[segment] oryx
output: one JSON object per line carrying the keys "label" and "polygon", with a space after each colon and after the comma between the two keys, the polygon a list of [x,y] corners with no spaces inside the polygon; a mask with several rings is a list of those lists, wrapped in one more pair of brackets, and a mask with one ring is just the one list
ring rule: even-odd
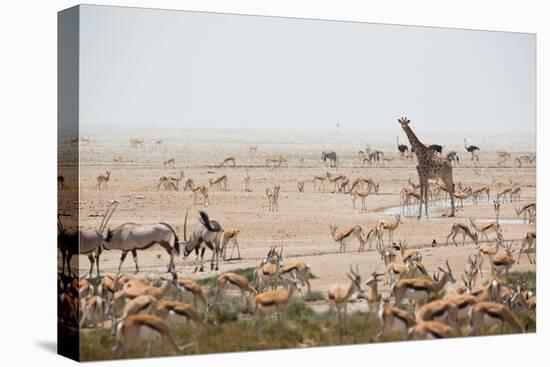
{"label": "oryx", "polygon": [[[196,254],[195,267],[194,271],[196,272],[198,268],[199,258],[200,256],[200,267],[199,271],[204,271],[204,254],[207,246],[212,251],[211,270],[219,270],[219,254],[221,249],[220,244],[223,233],[223,230],[219,223],[213,220],[210,220],[206,212],[199,210],[200,220],[194,228],[188,241],[186,232],[187,226],[188,209],[184,221],[184,252],[183,256],[186,257],[194,250]],[[214,258],[216,262],[214,266]]]}
{"label": "oryx", "polygon": [[117,273],[120,273],[122,265],[128,253],[132,252],[137,273],[139,272],[139,268],[137,260],[137,250],[144,250],[149,248],[156,244],[162,246],[170,256],[170,260],[168,266],[168,272],[175,272],[174,253],[179,256],[180,252],[179,239],[174,229],[168,224],[164,223],[147,224],[125,223],[113,230],[108,229],[108,234],[104,241],[104,249],[109,250],[121,250],[122,252]]}
{"label": "oryx", "polygon": [[65,264],[66,262],[69,274],[71,274],[70,262],[74,254],[87,255],[90,262],[90,269],[89,274],[92,274],[94,262],[96,263],[97,276],[100,276],[99,259],[102,250],[103,240],[103,231],[115,210],[118,202],[113,200],[108,207],[103,217],[101,224],[97,230],[91,229],[82,229],[78,230],[70,228],[63,228],[59,215],[58,216],[58,244],[62,257],[62,273],[65,273]]}

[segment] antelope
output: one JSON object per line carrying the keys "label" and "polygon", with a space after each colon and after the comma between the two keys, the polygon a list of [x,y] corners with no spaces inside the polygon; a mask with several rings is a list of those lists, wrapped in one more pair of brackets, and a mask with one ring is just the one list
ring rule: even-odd
{"label": "antelope", "polygon": [[298,180],[297,183],[297,187],[299,192],[304,192],[304,181],[302,180]]}
{"label": "antelope", "polygon": [[460,223],[455,223],[451,225],[451,230],[447,237],[446,245],[450,244],[449,243],[449,238],[452,238],[454,244],[458,247],[458,245],[455,239],[457,235],[462,234],[463,238],[463,247],[465,244],[465,239],[467,235],[471,240],[475,242],[476,246],[479,246],[478,237],[478,232],[473,233],[467,225]]}
{"label": "antelope", "polygon": [[79,325],[82,329],[86,323],[86,321],[90,320],[95,328],[97,327],[97,323],[99,322],[103,323],[105,319],[105,310],[106,306],[105,304],[105,300],[99,296],[90,296],[83,299],[82,298],[83,304],[81,308],[82,314]]}
{"label": "antelope", "polygon": [[443,276],[438,280],[433,281],[425,279],[402,279],[397,281],[392,288],[392,293],[395,299],[393,304],[399,305],[404,298],[405,298],[426,302],[431,294],[437,293],[444,288],[448,281],[452,283],[456,282],[447,259],[446,264],[447,270],[440,267],[437,268],[443,273]]}
{"label": "antelope", "polygon": [[501,241],[496,241],[495,246],[482,246],[478,251],[480,261],[479,264],[479,272],[481,276],[483,275],[482,268],[483,261],[484,257],[487,257],[489,261],[492,261],[493,257],[497,254],[501,243]]}
{"label": "antelope", "polygon": [[510,202],[512,202],[515,200],[518,202],[522,201],[521,200],[521,188],[520,186],[516,186],[512,188],[512,190],[509,195],[510,199]]}
{"label": "antelope", "polygon": [[483,302],[479,302],[472,306],[470,312],[471,328],[469,334],[469,336],[477,335],[482,327],[485,326],[499,325],[501,334],[503,333],[504,325],[507,324],[516,332],[521,333],[525,332],[524,328],[506,305],[494,302],[485,301]]}
{"label": "antelope", "polygon": [[395,220],[384,219],[379,221],[377,225],[377,227],[379,240],[383,245],[383,234],[384,230],[388,230],[388,239],[390,243],[393,241],[393,234],[396,229],[397,229],[398,225],[403,223],[401,219],[401,215],[399,214],[395,214],[397,215],[394,215]]}
{"label": "antelope", "polygon": [[[345,325],[347,316],[347,305],[350,298],[355,294],[362,295],[364,291],[361,286],[361,278],[357,265],[355,272],[350,265],[349,270],[351,272],[346,274],[351,282],[348,287],[340,284],[335,284],[329,288],[328,295],[329,308],[331,312],[336,306],[338,319],[341,330],[345,329]],[[342,316],[342,309],[343,311],[343,319]]]}
{"label": "antelope", "polygon": [[519,264],[520,258],[522,253],[525,253],[527,256],[530,264],[534,263],[535,262],[531,260],[530,253],[534,252],[532,248],[536,241],[536,232],[531,229],[526,232],[526,233],[522,242],[522,244],[519,253],[518,252],[517,264]]}
{"label": "antelope", "polygon": [[254,274],[257,284],[257,288],[260,292],[264,290],[266,283],[271,289],[275,289],[276,285],[276,279],[278,276],[279,270],[282,265],[282,253],[283,249],[281,246],[281,253],[278,253],[274,247],[271,247],[267,255],[266,259],[263,260],[259,267],[255,270]]}
{"label": "antelope", "polygon": [[513,265],[516,262],[512,254],[516,251],[511,249],[512,244],[511,242],[505,246],[505,250],[506,254],[502,255],[497,254],[492,257],[491,264],[491,274],[496,274],[496,272],[500,272],[505,271],[505,279],[508,280],[508,276],[509,270]]}
{"label": "antelope", "polygon": [[330,182],[333,183],[333,188],[332,193],[334,193],[336,191],[338,183],[338,181],[344,179],[345,177],[345,176],[340,174],[336,175],[331,175],[328,171],[327,173],[327,177]]}
{"label": "antelope", "polygon": [[407,192],[403,192],[402,207],[402,212],[405,213],[405,208],[408,214],[409,212],[410,214],[411,209],[414,205],[418,205],[418,203],[422,200],[421,196],[418,192],[414,191],[409,191]]}
{"label": "antelope", "polygon": [[284,312],[289,303],[295,289],[298,285],[297,282],[291,279],[289,290],[270,290],[259,294],[254,297],[252,301],[252,312],[256,318],[255,325],[258,328],[263,318],[268,314],[275,312],[280,326],[284,326]]}
{"label": "antelope", "polygon": [[169,291],[173,289],[177,289],[177,276],[175,272],[171,272],[172,278],[171,280],[163,280],[160,287],[155,287],[142,282],[137,280],[131,280],[125,283],[122,287],[122,296],[128,298],[133,299],[139,296],[146,295],[153,297],[158,300],[162,299]]}
{"label": "antelope", "polygon": [[379,191],[379,183],[377,183],[371,178],[366,178],[368,179],[364,179],[364,181],[367,185],[367,189],[369,193],[373,191],[374,191],[377,195]]}
{"label": "antelope", "polygon": [[311,286],[309,281],[309,277],[311,268],[309,265],[304,262],[291,262],[293,263],[288,263],[281,266],[278,272],[279,277],[284,280],[282,285],[287,286],[287,281],[289,277],[300,282],[301,287],[307,286],[307,294],[310,294],[311,290]]}
{"label": "antelope", "polygon": [[272,189],[266,188],[266,196],[268,200],[269,204],[269,212],[272,212],[277,211],[278,213],[278,199],[279,195],[280,187],[277,183]]}
{"label": "antelope", "polygon": [[145,139],[130,139],[130,143],[132,148],[136,148],[140,146],[143,146],[144,140]]}
{"label": "antelope", "polygon": [[195,205],[197,205],[197,199],[199,194],[201,194],[203,198],[203,205],[208,206],[209,204],[208,187],[204,185],[193,185],[191,189],[193,193],[194,206]]}
{"label": "antelope", "polygon": [[[468,317],[471,307],[475,304],[480,301],[477,297],[471,294],[464,293],[460,294],[456,293],[449,293],[445,295],[443,299],[448,300],[454,303],[457,308],[457,318],[459,321],[464,319]],[[464,284],[466,285],[467,292],[470,288],[470,283],[463,277]]]}
{"label": "antelope", "polygon": [[107,183],[110,179],[111,171],[109,170],[107,170],[105,175],[101,174],[97,176],[96,180],[97,182],[97,189],[100,190],[101,190],[101,185],[103,184],[106,188],[107,184]]}
{"label": "antelope", "polygon": [[533,211],[536,210],[536,203],[532,202],[534,203],[529,203],[519,208],[515,208],[515,212],[518,218],[521,214],[523,214],[523,218],[524,224],[526,221],[526,215],[529,211]]}
{"label": "antelope", "polygon": [[237,240],[237,237],[240,232],[239,230],[232,228],[228,228],[223,230],[222,238],[220,242],[222,258],[225,262],[227,253],[227,246],[231,240],[233,244],[232,250],[230,255],[230,259],[233,259],[233,253],[236,247],[237,251],[237,259],[241,259],[240,253],[239,244]]}
{"label": "antelope", "polygon": [[357,225],[347,227],[337,232],[338,227],[334,225],[329,225],[329,230],[334,241],[340,244],[339,252],[345,252],[345,241],[354,236],[358,239],[359,243],[360,250],[364,245],[362,237],[362,231],[361,226]]}
{"label": "antelope", "polygon": [[472,190],[471,195],[475,203],[477,204],[477,202],[480,196],[484,194],[487,195],[487,202],[489,202],[490,198],[490,187],[485,185]]}
{"label": "antelope", "polygon": [[510,186],[497,193],[497,200],[500,201],[500,198],[503,197],[503,201],[508,203],[507,194],[511,203],[512,199],[512,196],[511,196],[513,189],[515,188]]}
{"label": "antelope", "polygon": [[422,255],[419,250],[412,250],[407,252],[407,247],[408,247],[404,241],[402,244],[400,240],[400,250],[404,264],[408,261],[412,261],[421,262],[422,260]]}
{"label": "antelope", "polygon": [[64,190],[65,186],[65,177],[62,175],[58,175],[57,180],[58,190]]}
{"label": "antelope", "polygon": [[[113,335],[115,335],[117,326],[123,320],[132,315],[142,314],[143,313],[148,314],[152,314],[158,300],[154,297],[146,294],[142,294],[131,299],[125,304],[122,314],[119,318],[114,320],[112,327]],[[125,293],[122,293],[123,298]]]}
{"label": "antelope", "polygon": [[173,158],[169,158],[171,159],[165,160],[163,161],[163,165],[165,169],[167,166],[171,168],[175,168],[175,159]]}
{"label": "antelope", "polygon": [[89,274],[92,275],[94,263],[95,263],[98,278],[100,274],[99,263],[100,256],[104,245],[103,232],[115,210],[119,202],[115,200],[109,204],[104,214],[101,222],[97,230],[89,229],[82,229],[78,230],[70,228],[64,228],[58,215],[58,245],[62,258],[62,268],[61,272],[65,274],[65,264],[67,264],[68,272],[71,275],[71,267],[70,265],[72,257],[76,254],[87,255],[90,262],[90,269]]}
{"label": "antelope", "polygon": [[408,340],[414,340],[437,339],[444,338],[455,337],[455,334],[450,326],[444,323],[437,321],[424,321],[417,324],[411,327],[408,331]]}
{"label": "antelope", "polygon": [[481,235],[481,239],[482,241],[484,237],[488,242],[489,239],[487,233],[489,231],[493,231],[496,235],[498,240],[503,241],[502,230],[498,222],[495,221],[493,222],[484,223],[478,226],[471,217],[469,220],[472,226],[477,233]]}
{"label": "antelope", "polygon": [[352,196],[353,209],[356,209],[356,205],[355,205],[357,198],[361,197],[362,206],[361,211],[367,211],[365,202],[367,197],[368,197],[369,193],[368,191],[361,191],[356,188],[351,192]]}
{"label": "antelope", "polygon": [[415,315],[418,323],[422,323],[428,321],[437,321],[448,324],[455,330],[457,335],[460,335],[460,327],[458,317],[458,308],[452,300],[446,299],[439,299],[420,306],[419,302],[413,301],[415,305]]}
{"label": "antelope", "polygon": [[199,300],[203,303],[204,307],[208,313],[210,306],[207,299],[203,289],[198,283],[191,279],[178,279],[177,284],[180,290],[179,295],[179,301],[182,301],[183,297],[183,290],[191,293],[193,297],[193,305],[197,308],[197,300]]}
{"label": "antelope", "polygon": [[191,192],[195,186],[194,183],[194,181],[190,178],[186,180],[184,187],[184,191],[190,190]]}
{"label": "antelope", "polygon": [[495,212],[496,222],[498,223],[499,218],[500,214],[500,210],[501,206],[500,202],[497,200],[493,200],[493,208]]}
{"label": "antelope", "polygon": [[343,177],[338,183],[338,191],[341,192],[346,193],[348,189],[349,185],[349,180],[347,177]]}
{"label": "antelope", "polygon": [[146,356],[150,355],[153,342],[158,342],[161,348],[164,349],[164,344],[167,343],[172,347],[174,351],[181,353],[184,349],[178,346],[175,342],[165,321],[157,316],[151,315],[131,315],[120,323],[117,328],[117,345],[113,348],[113,352],[121,355],[125,355],[130,347],[136,344],[138,340],[143,339],[147,342],[147,347]]}
{"label": "antelope", "polygon": [[184,176],[184,171],[182,170],[179,171],[180,175],[178,176],[169,176],[168,178],[174,185],[177,192],[179,189],[179,183],[183,180]]}
{"label": "antelope", "polygon": [[227,158],[226,158],[220,163],[220,167],[222,167],[226,165],[227,164],[231,163],[234,168],[236,165],[236,159],[233,157],[229,157]]}
{"label": "antelope", "polygon": [[470,192],[466,192],[459,190],[454,192],[454,197],[460,201],[460,208],[463,209],[463,201],[471,196]]}
{"label": "antelope", "polygon": [[244,175],[245,188],[245,192],[251,192],[250,185],[251,178],[248,173],[247,171],[245,177]]}
{"label": "antelope", "polygon": [[220,176],[215,179],[211,179],[209,180],[210,186],[211,187],[214,185],[218,185],[218,188],[222,191],[227,191],[227,185],[228,179],[226,175],[221,175],[223,176]]}
{"label": "antelope", "polygon": [[375,312],[379,309],[381,298],[381,296],[378,291],[378,282],[382,281],[380,279],[385,273],[379,273],[376,271],[374,271],[366,282],[365,284],[368,288],[364,297],[367,301],[368,308],[369,312]]}
{"label": "antelope", "polygon": [[258,294],[258,292],[250,283],[247,278],[239,274],[229,272],[218,276],[217,281],[217,290],[215,298],[215,302],[217,303],[221,301],[223,297],[227,285],[232,285],[236,287],[240,290],[241,294],[241,303],[244,297],[248,305],[248,299],[245,293],[248,292],[250,296],[254,296]]}
{"label": "antelope", "polygon": [[511,154],[509,152],[503,151],[497,151],[497,164],[500,165],[504,163],[509,158],[511,158]]}
{"label": "antelope", "polygon": [[193,305],[185,303],[178,301],[171,301],[163,300],[159,301],[155,309],[156,315],[162,319],[170,323],[176,322],[183,318],[187,322],[192,321],[199,325],[204,325],[201,315]]}
{"label": "antelope", "polygon": [[367,242],[369,245],[369,252],[372,248],[372,242],[374,239],[378,239],[378,231],[376,226],[374,226],[374,227],[370,229],[364,237],[360,246],[358,250],[358,252],[360,252],[364,251],[364,246]]}
{"label": "antelope", "polygon": [[223,229],[217,221],[211,220],[206,212],[199,210],[200,220],[195,226],[188,241],[187,238],[187,224],[188,210],[187,210],[184,221],[184,257],[187,257],[194,250],[196,254],[195,266],[194,273],[199,269],[199,257],[200,259],[200,272],[204,271],[204,254],[207,247],[212,251],[211,266],[211,270],[219,270],[219,256],[221,240],[223,233]]}
{"label": "antelope", "polygon": [[464,269],[464,276],[465,274],[467,281],[468,279],[467,284],[469,284],[475,286],[476,280],[478,275],[480,271],[480,257],[476,253],[473,258],[469,255],[468,258],[468,262]]}
{"label": "antelope", "polygon": [[156,148],[160,148],[162,144],[164,141],[164,139],[158,139],[153,141],[155,142],[154,143]]}
{"label": "antelope", "polygon": [[[328,178],[327,174],[323,175],[314,176],[313,182],[314,186],[314,190],[317,188],[318,191],[320,191],[322,186],[323,191],[324,189],[325,191],[325,182]],[[315,184],[319,183],[318,184],[318,185]]]}
{"label": "antelope", "polygon": [[149,248],[155,244],[159,244],[169,254],[170,258],[168,266],[168,272],[175,271],[174,255],[179,255],[180,251],[179,239],[175,231],[170,225],[161,222],[154,224],[147,224],[125,223],[112,230],[108,228],[108,232],[103,244],[104,249],[109,250],[121,250],[122,252],[117,272],[120,273],[122,265],[128,253],[131,252],[135,263],[135,273],[139,273],[139,267],[137,259],[137,250],[144,250]]}
{"label": "antelope", "polygon": [[394,306],[390,306],[388,298],[384,297],[378,311],[378,315],[381,326],[381,330],[377,336],[377,340],[384,341],[385,336],[392,332],[401,332],[401,338],[405,339],[407,335],[407,331],[416,324],[416,320],[406,311]]}

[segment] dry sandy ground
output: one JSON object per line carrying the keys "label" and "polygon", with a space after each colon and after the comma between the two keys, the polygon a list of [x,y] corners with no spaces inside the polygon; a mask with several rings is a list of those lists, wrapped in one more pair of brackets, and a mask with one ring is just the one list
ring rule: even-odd
{"label": "dry sandy ground", "polygon": [[[120,203],[109,224],[113,228],[125,222],[149,223],[164,222],[171,224],[182,239],[185,211],[191,207],[189,229],[197,222],[197,210],[204,206],[194,206],[190,191],[157,191],[156,184],[160,175],[177,175],[180,169],[184,169],[185,179],[192,178],[195,183],[208,184],[209,179],[224,174],[229,177],[228,192],[210,188],[209,215],[227,228],[239,228],[242,260],[222,263],[220,272],[257,265],[271,245],[284,245],[285,260],[301,260],[309,263],[316,278],[312,282],[313,289],[324,291],[335,282],[345,282],[348,266],[356,263],[365,277],[376,269],[382,270],[383,264],[376,251],[357,253],[357,242],[349,241],[346,254],[338,253],[338,247],[329,234],[328,225],[346,226],[356,224],[370,229],[378,220],[389,217],[386,208],[399,206],[399,192],[408,179],[418,180],[414,163],[398,159],[394,136],[399,135],[401,143],[407,142],[397,123],[395,129],[386,133],[372,134],[353,132],[323,132],[172,130],[103,131],[86,135],[91,141],[89,145],[82,145],[80,153],[81,171],[81,225],[86,228],[97,228],[108,202],[117,199]],[[502,167],[496,164],[496,150],[507,150],[515,157],[534,149],[534,137],[524,136],[480,137],[468,136],[468,142],[481,147],[480,163],[474,166],[464,148],[462,135],[422,137],[426,143],[437,142],[445,146],[446,151],[457,150],[462,163],[454,169],[454,180],[465,185],[491,185],[491,197],[497,192],[493,181],[519,180],[522,186],[521,203],[502,204],[501,218],[512,219],[502,224],[505,239],[521,239],[530,226],[517,221],[513,208],[535,200],[535,166],[530,164],[517,169],[510,158]],[[494,219],[492,201],[466,207],[453,218],[441,217],[444,208],[431,208],[433,217],[427,220],[406,216],[395,233],[394,240],[405,239],[411,247],[421,247],[426,268],[431,272],[448,259],[456,275],[461,272],[468,255],[476,252],[473,245],[430,248],[432,238],[443,244],[453,222],[468,223],[468,217]],[[351,178],[371,177],[380,184],[380,193],[367,198],[367,213],[352,209],[351,195],[313,190],[312,177],[328,172],[344,174]],[[142,274],[160,274],[166,270],[168,255],[159,246],[138,253]],[[394,158],[383,167],[361,167],[356,153],[367,145]],[[180,276],[196,277],[212,276],[213,272],[193,273],[193,255],[186,259],[178,258],[176,264]],[[278,212],[270,213],[264,189],[277,183],[281,185]],[[121,252],[103,252],[100,265],[103,273],[115,273]],[[323,149],[333,149],[339,153],[339,168],[328,168],[319,160]],[[283,154],[288,157],[288,166],[269,170],[264,167],[265,156]],[[113,172],[106,190],[97,191],[96,177],[108,169]],[[228,155],[236,157],[237,167],[216,167]],[[129,138],[145,138],[144,148],[130,148]],[[536,269],[526,259],[511,269],[522,271]],[[252,192],[243,191],[245,170],[250,175]],[[89,263],[85,256],[79,256],[81,273],[88,271]],[[163,168],[162,161],[175,157],[176,169]],[[134,272],[134,263],[129,255],[122,271]],[[300,178],[306,182],[305,193],[299,193],[295,184]],[[165,139],[160,148],[154,146],[153,139]],[[249,154],[249,146],[258,146],[257,153]],[[113,162],[113,156],[122,156],[123,163]],[[69,190],[76,187],[76,182],[68,182]]]}

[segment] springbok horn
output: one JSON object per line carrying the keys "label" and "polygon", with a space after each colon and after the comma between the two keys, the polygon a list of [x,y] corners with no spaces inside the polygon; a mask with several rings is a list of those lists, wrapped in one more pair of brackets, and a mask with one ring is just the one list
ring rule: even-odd
{"label": "springbok horn", "polygon": [[355,275],[355,272],[353,270],[351,264],[349,267],[350,272],[354,275]]}

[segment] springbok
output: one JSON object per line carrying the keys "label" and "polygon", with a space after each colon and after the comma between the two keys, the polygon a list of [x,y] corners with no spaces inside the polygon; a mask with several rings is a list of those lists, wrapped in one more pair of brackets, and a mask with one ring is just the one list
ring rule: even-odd
{"label": "springbok", "polygon": [[423,321],[411,327],[408,331],[408,340],[416,340],[437,339],[455,337],[456,335],[451,327],[451,326],[439,321]]}
{"label": "springbok", "polygon": [[471,196],[475,204],[476,203],[477,205],[477,202],[481,195],[485,194],[486,196],[487,194],[487,201],[489,204],[490,198],[490,187],[485,185],[472,190],[471,192]]}
{"label": "springbok", "polygon": [[519,264],[520,258],[522,253],[525,253],[527,256],[530,264],[537,263],[533,260],[532,262],[530,255],[534,250],[532,247],[536,242],[536,233],[534,230],[530,229],[531,230],[528,230],[523,239],[519,253],[518,252],[517,264]]}
{"label": "springbok", "polygon": [[413,299],[425,304],[431,294],[437,293],[444,288],[448,281],[452,283],[456,282],[447,259],[446,264],[447,270],[440,267],[437,268],[444,274],[439,280],[432,281],[427,279],[402,279],[397,281],[392,288],[392,293],[394,296],[394,301],[395,305],[399,305],[404,298]]}
{"label": "springbok", "polygon": [[[364,291],[361,286],[361,279],[362,279],[357,266],[355,272],[350,265],[349,270],[351,272],[346,274],[351,282],[348,286],[345,286],[340,284],[336,284],[330,287],[328,293],[329,311],[331,312],[335,306],[337,311],[338,320],[341,330],[345,330],[345,326],[347,317],[347,305],[351,297],[355,294],[362,295]],[[342,315],[342,309],[343,311],[343,318]]]}
{"label": "springbok", "polygon": [[219,167],[222,167],[226,165],[227,164],[231,163],[231,164],[234,168],[236,165],[236,161],[235,157],[227,157],[220,163]]}
{"label": "springbok", "polygon": [[202,287],[195,281],[191,279],[178,279],[177,282],[180,291],[179,294],[179,301],[183,301],[183,292],[185,291],[191,293],[193,297],[193,305],[198,308],[197,301],[198,299],[202,302],[205,309],[208,313],[210,306],[206,296]]}
{"label": "springbok", "polygon": [[184,171],[182,170],[179,171],[180,175],[178,176],[169,176],[168,178],[175,186],[177,192],[179,189],[179,183],[183,180],[184,176]]}
{"label": "springbok", "polygon": [[278,252],[273,245],[268,252],[266,258],[262,260],[260,266],[255,269],[254,273],[254,277],[257,284],[257,288],[259,292],[262,292],[266,286],[272,289],[276,288],[276,280],[281,278],[277,275],[279,275],[279,271],[282,265],[283,261],[282,255],[283,251],[283,247],[282,246],[280,252]]}
{"label": "springbok", "polygon": [[157,316],[151,315],[131,315],[118,325],[117,332],[117,345],[113,348],[113,352],[122,355],[126,355],[128,349],[135,345],[140,339],[144,339],[147,343],[146,357],[151,354],[153,341],[159,343],[162,350],[167,342],[176,352],[181,353],[184,349],[176,344],[168,327],[165,321]]}
{"label": "springbok", "polygon": [[452,238],[454,244],[458,247],[458,245],[455,239],[457,235],[462,234],[463,238],[463,247],[465,244],[465,240],[466,236],[470,238],[477,246],[479,246],[478,239],[478,233],[473,233],[467,225],[460,223],[454,223],[451,227],[450,233],[448,234],[447,239],[446,245],[450,244],[449,243],[449,238]]}
{"label": "springbok", "polygon": [[304,181],[302,180],[298,180],[297,183],[297,187],[299,192],[304,192]]}
{"label": "springbok", "polygon": [[213,185],[217,185],[220,191],[227,191],[227,185],[228,179],[226,175],[222,175],[214,179],[210,179],[209,181],[210,185],[211,188]]}
{"label": "springbok", "polygon": [[245,192],[251,192],[250,185],[251,178],[248,173],[247,171],[245,177],[244,175],[245,188]]}
{"label": "springbok", "polygon": [[328,179],[327,173],[327,174],[320,175],[314,176],[313,180],[314,190],[315,192],[316,188],[319,192],[321,189],[325,190],[325,183]]}
{"label": "springbok", "polygon": [[97,189],[100,190],[101,190],[101,184],[102,186],[102,183],[105,188],[107,185],[107,183],[110,179],[111,171],[109,170],[107,170],[105,175],[102,174],[98,175],[96,179],[97,183]]}
{"label": "springbok", "polygon": [[381,330],[377,336],[377,340],[383,341],[387,335],[393,332],[401,332],[401,339],[405,339],[407,335],[407,331],[416,324],[416,321],[412,315],[408,312],[395,306],[390,306],[388,297],[384,297],[379,307],[378,314],[381,326]]}
{"label": "springbok", "polygon": [[525,332],[524,328],[506,305],[499,303],[487,301],[483,302],[479,302],[472,306],[470,313],[471,328],[468,336],[476,336],[483,326],[499,325],[501,335],[503,332],[504,325],[507,324],[517,333],[523,333]]}
{"label": "springbok", "polygon": [[288,278],[299,281],[302,287],[307,285],[307,293],[310,294],[311,290],[311,285],[309,279],[311,267],[304,262],[298,261],[300,262],[295,262],[283,264],[280,268],[277,275],[283,280],[283,285],[286,289],[288,281]]}
{"label": "springbok", "polygon": [[184,321],[187,323],[192,320],[195,324],[201,325],[205,325],[201,315],[196,308],[196,307],[190,304],[178,301],[160,300],[156,306],[155,310],[155,314],[170,324],[177,323],[180,321]]}
{"label": "springbok", "polygon": [[223,230],[221,242],[221,254],[224,261],[226,260],[227,252],[227,247],[230,241],[233,242],[233,245],[230,256],[230,259],[233,259],[233,253],[236,247],[237,251],[237,259],[241,258],[238,240],[237,241],[237,237],[240,232],[239,230],[232,228],[227,228]]}
{"label": "springbok", "polygon": [[479,272],[481,276],[483,276],[482,267],[484,260],[484,258],[489,258],[487,259],[491,262],[493,258],[498,252],[501,244],[501,240],[497,240],[495,246],[483,246],[479,248],[478,253],[480,261],[479,262]]}
{"label": "springbok", "polygon": [[65,189],[65,177],[62,175],[58,175],[57,180],[58,190],[62,190],[61,191]]}
{"label": "springbok", "polygon": [[277,183],[272,189],[266,188],[266,196],[268,200],[269,204],[269,212],[272,212],[277,211],[278,213],[278,202],[280,187]]}
{"label": "springbok", "polygon": [[345,228],[337,232],[338,227],[334,225],[329,225],[329,229],[332,237],[334,241],[340,244],[339,252],[345,252],[345,242],[353,236],[357,238],[359,242],[359,247],[361,250],[364,246],[362,235],[362,229],[360,225],[356,225]]}
{"label": "springbok", "polygon": [[452,299],[439,299],[420,306],[419,302],[413,301],[415,305],[415,315],[418,323],[422,323],[428,321],[438,321],[450,325],[455,331],[457,335],[460,335],[460,326],[458,316],[458,308]]}
{"label": "springbok", "polygon": [[398,225],[403,223],[400,214],[394,215],[394,220],[384,219],[380,220],[377,224],[377,228],[378,232],[379,242],[383,245],[383,233],[386,229],[388,232],[388,237],[389,243],[393,243],[393,232],[397,229]]}
{"label": "springbok", "polygon": [[258,291],[252,287],[250,283],[247,278],[239,274],[229,272],[218,276],[217,281],[217,290],[215,298],[215,302],[218,303],[222,300],[225,290],[228,285],[232,285],[236,287],[240,290],[241,294],[241,303],[244,297],[248,305],[249,300],[246,296],[246,292],[253,296],[257,295]]}
{"label": "springbok", "polygon": [[368,288],[366,294],[362,297],[367,300],[368,310],[370,312],[375,312],[379,310],[381,298],[382,298],[378,291],[378,283],[382,280],[380,279],[385,273],[378,273],[376,269],[367,280],[365,284]]}
{"label": "springbok", "polygon": [[369,194],[369,191],[362,191],[355,188],[351,193],[352,197],[353,209],[356,209],[356,201],[360,196],[362,205],[361,211],[367,211],[365,201]]}
{"label": "springbok", "polygon": [[518,218],[521,214],[523,214],[523,221],[525,224],[526,220],[526,215],[531,211],[535,211],[536,209],[536,203],[532,202],[534,203],[530,203],[526,204],[519,208],[515,208],[515,212]]}
{"label": "springbok", "polygon": [[162,223],[148,224],[125,223],[112,230],[109,229],[104,242],[104,249],[109,250],[121,250],[122,252],[117,272],[120,273],[122,265],[128,253],[132,253],[136,269],[135,273],[139,272],[137,253],[138,250],[145,250],[156,244],[158,244],[166,250],[170,257],[168,268],[168,272],[175,271],[174,254],[179,256],[180,250],[180,246],[179,239],[174,229],[168,224]]}
{"label": "springbok", "polygon": [[499,223],[495,221],[481,224],[482,225],[477,225],[472,218],[468,218],[472,226],[477,233],[481,235],[481,239],[482,241],[484,237],[488,242],[489,240],[487,233],[488,232],[493,230],[496,235],[498,240],[501,241],[503,240],[502,230]]}
{"label": "springbok", "polygon": [[166,168],[167,166],[171,168],[175,168],[175,159],[173,158],[169,158],[171,159],[165,160],[163,162],[163,167]]}
{"label": "springbok", "polygon": [[512,248],[512,242],[508,243],[510,244],[505,245],[505,255],[497,254],[492,257],[491,264],[491,274],[495,276],[497,272],[504,272],[506,281],[508,281],[509,270],[513,265],[517,261],[513,257],[513,252],[516,252]]}
{"label": "springbok", "polygon": [[208,206],[209,204],[208,187],[204,185],[194,185],[190,188],[193,193],[193,197],[194,205],[197,205],[197,199],[199,194],[201,194],[203,198],[203,205]]}
{"label": "springbok", "polygon": [[[201,218],[194,228],[188,240],[187,237],[187,224],[188,210],[187,210],[184,221],[184,257],[187,257],[194,250],[196,254],[195,266],[194,273],[198,270],[201,272],[204,271],[204,254],[207,247],[212,251],[211,266],[211,270],[219,270],[219,262],[220,244],[223,233],[223,229],[218,222],[210,219],[207,213],[203,211],[198,211]],[[199,257],[200,259],[200,270],[199,267]]]}
{"label": "springbok", "polygon": [[288,290],[272,290],[261,293],[255,296],[252,301],[252,312],[256,318],[255,325],[258,328],[263,318],[267,315],[274,312],[277,314],[277,318],[280,326],[284,326],[284,312],[289,303],[295,288],[298,287],[298,283],[291,278],[290,286]]}
{"label": "springbok", "polygon": [[137,148],[141,146],[143,146],[144,140],[145,139],[137,139],[133,138],[135,139],[130,139],[130,143],[132,148]]}

